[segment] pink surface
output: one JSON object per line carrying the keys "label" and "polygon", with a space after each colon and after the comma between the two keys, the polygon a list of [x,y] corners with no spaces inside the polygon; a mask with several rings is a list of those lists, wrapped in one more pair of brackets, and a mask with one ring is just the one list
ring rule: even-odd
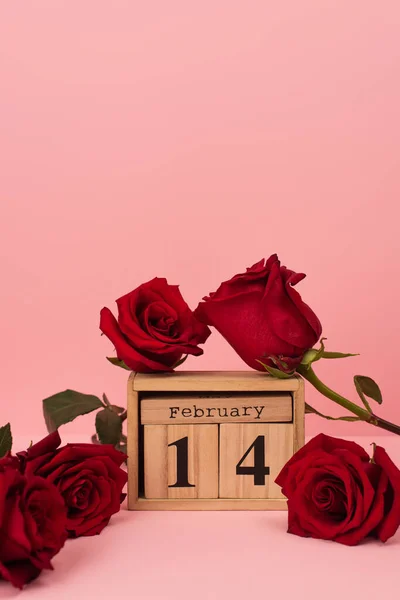
{"label": "pink surface", "polygon": [[[309,275],[298,289],[320,317],[330,349],[362,353],[362,357],[323,365],[318,369],[330,384],[356,399],[351,377],[356,372],[375,376],[386,398],[382,416],[400,422],[398,390],[399,288],[399,241],[398,230],[400,106],[399,1],[345,0],[273,2],[184,1],[148,2],[90,0],[68,3],[57,0],[42,0],[0,3],[0,118],[1,394],[1,422],[11,420],[17,433],[44,432],[39,400],[68,386],[91,394],[106,391],[115,403],[124,403],[126,374],[105,362],[113,347],[98,331],[98,309],[157,274],[179,284],[191,307],[224,279],[277,250],[284,264]],[[187,369],[238,369],[246,367],[216,333],[207,342],[205,356],[185,362]],[[368,428],[346,423],[330,424],[313,417],[308,420],[309,432],[368,433]],[[259,557],[265,589],[270,585],[265,551]],[[74,423],[74,431],[89,435],[92,418]],[[314,393],[308,398],[322,410],[335,412]],[[211,517],[228,530],[233,516]],[[251,572],[237,572],[236,577],[251,587]],[[246,516],[238,516],[247,546]],[[206,585],[200,570],[193,587]],[[263,515],[252,521],[254,530],[263,525]],[[143,515],[137,521],[140,527],[151,517]],[[171,529],[177,517],[167,516]]]}
{"label": "pink surface", "polygon": [[[371,540],[358,547],[348,547],[325,541],[300,538],[286,533],[287,512],[159,512],[139,513],[122,510],[98,538],[79,538],[69,542],[53,562],[56,571],[45,573],[23,591],[24,600],[57,600],[113,598],[172,600],[245,600],[250,599],[346,600],[396,598],[398,587],[398,567],[400,556],[400,532],[385,544]],[[400,440],[392,435],[377,440],[400,466]],[[21,593],[0,581],[0,598],[19,598]],[[361,438],[360,442],[370,452],[369,438]]]}

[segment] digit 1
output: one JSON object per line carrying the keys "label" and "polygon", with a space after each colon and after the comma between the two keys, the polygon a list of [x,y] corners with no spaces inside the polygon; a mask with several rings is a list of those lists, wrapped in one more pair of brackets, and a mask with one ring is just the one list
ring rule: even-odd
{"label": "digit 1", "polygon": [[195,485],[189,483],[188,478],[188,437],[184,437],[168,445],[167,447],[176,446],[177,452],[177,480],[175,484],[167,486],[170,488],[180,488],[195,487]]}

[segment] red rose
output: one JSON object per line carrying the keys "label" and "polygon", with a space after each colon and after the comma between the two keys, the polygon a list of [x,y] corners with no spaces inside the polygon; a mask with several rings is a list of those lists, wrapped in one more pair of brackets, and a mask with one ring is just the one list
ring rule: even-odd
{"label": "red rose", "polygon": [[11,582],[16,587],[21,588],[27,583],[38,576],[42,569],[52,569],[50,559],[61,549],[67,536],[65,532],[66,520],[66,511],[63,499],[55,486],[40,477],[29,475],[22,475],[19,470],[10,465],[10,461],[15,465],[16,460],[4,459],[0,461],[0,577]]}
{"label": "red rose", "polygon": [[11,467],[18,470],[20,466],[20,463],[17,457],[11,454],[9,451],[6,455],[1,458],[0,459],[0,470],[4,470],[5,467]]}
{"label": "red rose", "polygon": [[236,275],[230,280],[221,284],[217,291],[204,298],[195,311],[195,315],[204,322],[215,327],[247,364],[256,370],[264,370],[258,359],[270,366],[277,366],[268,357],[279,358],[278,366],[284,370],[292,370],[299,364],[305,351],[313,346],[318,340],[322,331],[321,325],[315,314],[302,300],[300,296],[292,287],[304,278],[305,274],[297,274],[281,265],[275,253],[264,263],[264,259],[247,269],[246,273]]}
{"label": "red rose", "polygon": [[76,444],[68,444],[61,448],[57,449],[61,442],[57,430],[24,452],[19,454],[23,471],[28,474],[40,475],[56,486],[64,499],[67,510],[67,517],[66,528],[70,537],[86,536],[100,533],[108,523],[111,516],[119,511],[121,502],[124,497],[122,490],[127,480],[127,473],[120,467],[126,456],[110,445]]}
{"label": "red rose", "polygon": [[108,308],[101,309],[100,329],[114,344],[118,357],[131,369],[138,372],[171,371],[184,354],[201,355],[204,351],[197,345],[205,342],[211,332],[207,326],[197,320],[182,297],[178,286],[168,284],[165,278],[156,278],[143,284],[133,291],[117,300],[118,312],[118,322]]}
{"label": "red rose", "polygon": [[394,535],[400,525],[400,473],[383,448],[377,446],[372,460],[362,447],[353,442],[343,440],[320,434],[310,441],[290,459],[276,479],[276,483],[282,487],[282,492],[288,499],[288,515],[289,523],[288,532],[304,537],[310,537],[336,541],[348,545],[355,545],[368,536],[373,536],[384,542]]}

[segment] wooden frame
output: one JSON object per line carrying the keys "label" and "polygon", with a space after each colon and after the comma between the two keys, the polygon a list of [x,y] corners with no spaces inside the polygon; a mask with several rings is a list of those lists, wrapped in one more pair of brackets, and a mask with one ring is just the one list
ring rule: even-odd
{"label": "wooden frame", "polygon": [[131,373],[128,383],[128,510],[285,510],[287,506],[285,499],[166,499],[147,499],[139,496],[140,467],[141,461],[139,428],[140,424],[140,401],[142,393],[197,392],[290,392],[293,399],[293,447],[295,452],[304,444],[305,424],[304,381],[298,376],[286,379],[277,379],[261,372],[250,371],[234,372],[181,371],[172,373],[148,374]]}

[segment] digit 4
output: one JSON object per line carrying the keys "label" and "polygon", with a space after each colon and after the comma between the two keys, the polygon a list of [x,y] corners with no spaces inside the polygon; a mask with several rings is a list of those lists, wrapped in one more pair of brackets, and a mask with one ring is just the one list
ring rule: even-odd
{"label": "digit 4", "polygon": [[[265,436],[263,435],[258,436],[245,453],[236,466],[236,475],[254,475],[254,486],[262,486],[266,484],[265,476],[270,474],[270,468],[265,465]],[[242,464],[252,450],[254,450],[254,466],[242,466]]]}

